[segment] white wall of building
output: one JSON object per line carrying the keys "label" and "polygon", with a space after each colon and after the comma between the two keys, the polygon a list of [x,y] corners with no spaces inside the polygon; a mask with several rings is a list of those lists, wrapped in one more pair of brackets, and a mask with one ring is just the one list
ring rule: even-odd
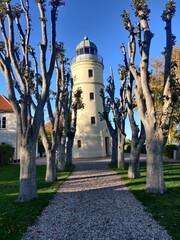
{"label": "white wall of building", "polygon": [[[77,62],[75,62],[71,65],[71,69],[73,77],[74,83],[74,87],[73,91],[76,91],[79,86],[82,90],[82,97],[84,105],[84,109],[78,110],[77,121],[77,129],[75,138],[74,143],[73,153],[73,157],[78,158],[101,157],[107,156],[110,152],[110,145],[106,144],[105,138],[109,138],[109,142],[110,140],[109,133],[105,121],[100,121],[99,112],[103,112],[102,100],[100,96],[100,89],[104,88],[103,81],[103,64],[97,61],[86,59],[80,61],[79,62],[77,58]],[[89,70],[93,70],[93,76],[89,78]],[[95,117],[95,124],[91,124],[91,117]],[[90,99],[90,93],[94,93],[94,99]],[[81,141],[81,146],[78,146],[78,141]]]}
{"label": "white wall of building", "polygon": [[17,125],[15,113],[11,112],[9,113],[0,113],[1,118],[2,117],[6,117],[6,128],[0,128],[0,144],[11,144],[15,149],[14,159],[18,159],[17,142]]}

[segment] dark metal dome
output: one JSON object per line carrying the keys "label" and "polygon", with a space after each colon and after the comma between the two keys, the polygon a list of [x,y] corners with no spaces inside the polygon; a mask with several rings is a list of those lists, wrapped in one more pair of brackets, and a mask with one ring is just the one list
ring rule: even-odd
{"label": "dark metal dome", "polygon": [[98,51],[96,46],[93,42],[89,41],[88,37],[84,37],[84,40],[79,43],[76,48],[76,51],[77,55],[88,54],[90,54],[97,55],[97,53]]}

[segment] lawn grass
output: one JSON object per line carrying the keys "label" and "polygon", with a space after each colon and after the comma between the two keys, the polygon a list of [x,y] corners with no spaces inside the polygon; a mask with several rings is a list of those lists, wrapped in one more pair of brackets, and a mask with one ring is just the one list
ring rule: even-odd
{"label": "lawn grass", "polygon": [[164,172],[167,189],[167,191],[164,195],[158,194],[149,194],[145,192],[146,165],[145,163],[141,163],[141,177],[137,179],[128,179],[127,175],[127,171],[128,165],[125,166],[125,170],[117,170],[116,165],[110,165],[111,168],[115,170],[119,174],[120,174],[123,179],[131,192],[135,195],[135,197],[141,201],[145,207],[145,209],[153,215],[154,219],[156,219],[161,225],[165,227],[168,232],[173,238],[175,240],[180,240],[180,163],[164,163]]}
{"label": "lawn grass", "polygon": [[64,182],[64,181],[70,174],[73,170],[74,166],[69,167],[63,172],[58,173],[58,180],[54,183],[46,183],[44,179],[45,175],[46,166],[37,166],[37,181],[38,195],[38,199],[26,203],[22,203],[16,202],[18,197],[19,181],[18,183],[19,175],[19,165],[10,165],[6,166],[0,166],[0,240],[17,240],[21,239],[22,235],[26,230],[28,225],[32,224],[35,220],[37,216],[41,213],[45,206],[47,206],[49,202],[53,197],[59,185]]}

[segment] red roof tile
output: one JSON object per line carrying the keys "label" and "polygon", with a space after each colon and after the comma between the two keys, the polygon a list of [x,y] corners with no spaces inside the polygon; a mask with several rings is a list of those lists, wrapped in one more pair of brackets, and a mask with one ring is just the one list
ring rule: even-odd
{"label": "red roof tile", "polygon": [[4,95],[0,95],[0,112],[13,112],[13,109],[9,100]]}

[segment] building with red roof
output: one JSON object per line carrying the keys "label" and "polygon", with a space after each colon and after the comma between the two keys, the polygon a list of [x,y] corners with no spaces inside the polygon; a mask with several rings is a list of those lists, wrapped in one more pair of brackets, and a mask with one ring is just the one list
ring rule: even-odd
{"label": "building with red roof", "polygon": [[14,112],[11,104],[8,98],[3,95],[0,95],[0,144],[11,144],[15,149],[14,159],[19,159],[18,152],[18,144],[17,129],[17,125],[16,116]]}
{"label": "building with red roof", "polygon": [[0,113],[3,112],[14,112],[10,102],[8,98],[7,99],[4,95],[0,95]]}

